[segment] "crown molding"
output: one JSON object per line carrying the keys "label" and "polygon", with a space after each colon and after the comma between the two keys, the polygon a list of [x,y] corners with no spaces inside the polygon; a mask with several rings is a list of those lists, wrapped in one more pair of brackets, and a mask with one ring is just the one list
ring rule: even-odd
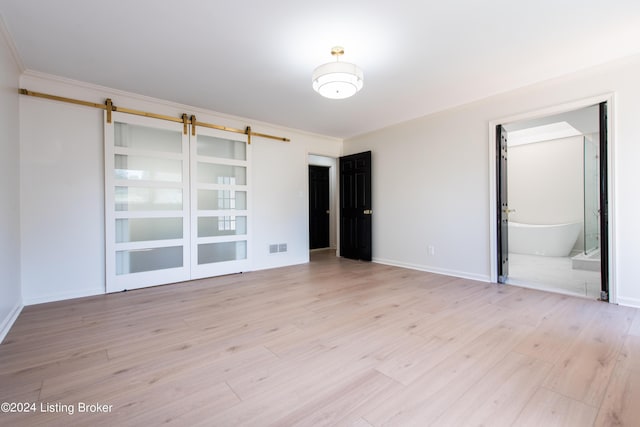
{"label": "crown molding", "polygon": [[342,143],[345,139],[315,133],[298,129],[260,121],[244,117],[236,116],[220,112],[161,99],[86,82],[50,74],[30,69],[25,69],[22,74],[23,77],[30,77],[47,81],[54,83],[67,85],[100,93],[114,98],[118,96],[126,97],[138,101],[157,104],[181,111],[187,112],[190,114],[212,116],[220,119],[233,121],[242,127],[250,125],[253,131],[258,132],[272,131],[285,132],[294,132],[299,135],[303,135]]}

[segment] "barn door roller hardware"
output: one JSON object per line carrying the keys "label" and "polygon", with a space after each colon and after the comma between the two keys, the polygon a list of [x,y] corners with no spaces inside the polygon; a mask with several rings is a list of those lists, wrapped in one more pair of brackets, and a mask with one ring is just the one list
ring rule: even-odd
{"label": "barn door roller hardware", "polygon": [[30,96],[85,106],[105,110],[107,113],[107,124],[112,122],[111,112],[118,112],[164,120],[180,123],[184,124],[183,131],[187,135],[187,125],[192,124],[192,134],[195,135],[196,130],[196,126],[205,127],[230,132],[238,133],[247,135],[249,145],[252,136],[261,137],[290,143],[290,139],[251,131],[250,125],[243,129],[238,129],[225,126],[196,121],[195,114],[189,118],[185,112],[179,117],[175,117],[115,106],[110,98],[106,99],[104,104],[95,103],[76,99],[36,92],[20,88],[19,94]]}

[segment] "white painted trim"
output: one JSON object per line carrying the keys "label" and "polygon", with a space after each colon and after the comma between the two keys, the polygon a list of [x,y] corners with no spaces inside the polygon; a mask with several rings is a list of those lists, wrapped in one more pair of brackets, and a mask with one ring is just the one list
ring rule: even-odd
{"label": "white painted trim", "polygon": [[[268,266],[258,267],[246,272],[254,272],[274,269],[279,268],[289,267],[299,265],[307,264],[311,261],[307,255],[306,259],[300,259],[272,265]],[[277,254],[270,254],[275,256],[279,254]],[[216,279],[213,276],[212,279]]]}
{"label": "white painted trim", "polygon": [[[339,167],[340,157],[336,157],[331,155],[319,154],[307,151],[306,179],[307,183],[306,190],[306,219],[307,229],[309,229],[309,166],[311,165],[326,166],[325,164],[319,163],[313,163],[309,161],[310,156],[321,157],[331,160],[335,163],[329,169],[330,179],[330,248],[339,252],[340,238],[340,197],[339,181],[340,183]],[[310,247],[309,237],[307,234],[307,247]],[[325,250],[329,248],[321,248],[318,250]]]}
{"label": "white painted trim", "polygon": [[22,310],[25,306],[19,302],[11,311],[3,321],[0,325],[0,345],[8,333],[17,319]]}
{"label": "white painted trim", "polygon": [[617,302],[619,305],[624,306],[632,307],[636,308],[640,308],[640,299],[636,298],[635,298],[618,297]]}
{"label": "white painted trim", "polygon": [[16,47],[12,37],[4,21],[2,14],[0,14],[0,33],[3,37],[14,59],[16,65],[20,74],[22,74],[26,69],[19,53]]}
{"label": "white painted trim", "polygon": [[608,106],[608,165],[609,231],[609,297],[611,303],[617,303],[618,299],[616,282],[618,265],[616,239],[617,212],[616,195],[616,183],[617,172],[615,168],[616,159],[615,142],[616,137],[615,116],[615,93],[612,92],[542,109],[496,119],[489,121],[489,183],[490,257],[490,281],[497,282],[497,233],[496,218],[497,214],[496,205],[496,134],[495,129],[498,124],[503,124],[517,121],[534,119],[554,115],[595,105],[606,101]]}
{"label": "white painted trim", "polygon": [[491,282],[490,277],[485,275],[470,273],[461,271],[437,268],[431,266],[408,263],[392,260],[373,258],[373,262],[380,264],[404,268],[421,271],[437,274],[485,282]]}
{"label": "white painted trim", "polygon": [[104,287],[98,287],[96,288],[88,289],[81,292],[72,292],[60,294],[53,294],[43,295],[33,298],[28,299],[24,301],[24,305],[27,306],[44,303],[60,301],[72,299],[88,297],[90,296],[105,295],[105,291]]}

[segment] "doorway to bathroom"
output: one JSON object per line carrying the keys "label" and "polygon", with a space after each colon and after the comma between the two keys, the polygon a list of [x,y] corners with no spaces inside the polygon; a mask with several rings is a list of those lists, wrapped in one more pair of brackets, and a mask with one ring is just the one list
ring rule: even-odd
{"label": "doorway to bathroom", "polygon": [[607,101],[565,112],[532,119],[526,119],[503,123],[496,126],[496,189],[497,276],[499,282],[575,295],[608,300],[609,289],[608,180]]}

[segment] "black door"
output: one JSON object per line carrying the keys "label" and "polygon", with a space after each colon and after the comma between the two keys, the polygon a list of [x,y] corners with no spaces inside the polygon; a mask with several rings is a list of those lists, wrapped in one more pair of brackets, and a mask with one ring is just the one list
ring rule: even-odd
{"label": "black door", "polygon": [[498,283],[505,283],[507,279],[509,267],[508,258],[508,216],[509,212],[507,196],[507,133],[502,125],[496,125],[496,157],[497,173],[496,177],[497,189],[497,240],[498,262]]}
{"label": "black door", "polygon": [[329,205],[330,201],[329,190],[329,167],[309,165],[309,235],[310,249],[328,248],[330,245],[330,209]]}
{"label": "black door", "polygon": [[369,261],[372,259],[372,214],[371,191],[371,151],[362,153],[340,157],[340,255],[347,258]]}
{"label": "black door", "polygon": [[601,280],[601,298],[604,302],[609,300],[609,270],[608,217],[608,170],[607,166],[608,160],[608,151],[607,146],[608,142],[607,121],[607,103],[603,102],[599,104],[599,161],[600,193],[600,232]]}

